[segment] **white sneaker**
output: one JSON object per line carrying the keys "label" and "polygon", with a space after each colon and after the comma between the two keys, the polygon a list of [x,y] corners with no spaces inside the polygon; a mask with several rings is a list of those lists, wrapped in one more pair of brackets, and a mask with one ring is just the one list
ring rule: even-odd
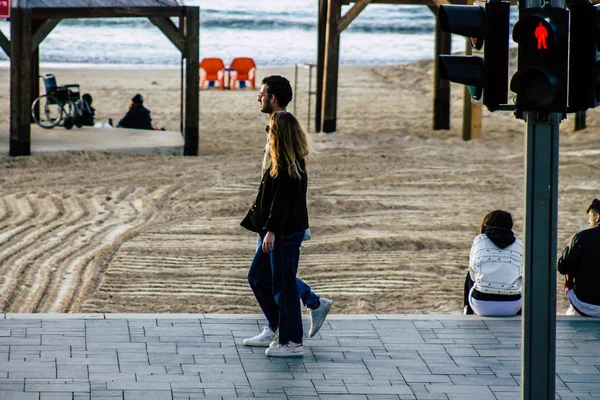
{"label": "white sneaker", "polygon": [[278,344],[272,347],[270,347],[265,351],[265,355],[271,357],[288,357],[303,356],[303,343],[295,343],[291,341],[285,345]]}
{"label": "white sneaker", "polygon": [[279,329],[277,329],[276,333],[275,331],[275,336],[273,340],[270,343],[268,347],[274,347],[278,345],[279,345]]}
{"label": "white sneaker", "polygon": [[243,344],[247,346],[264,347],[268,347],[271,342],[275,339],[276,333],[272,331],[267,327],[264,327],[263,331],[259,335],[249,338],[243,340]]}
{"label": "white sneaker", "polygon": [[311,326],[308,337],[313,337],[318,332],[325,320],[333,304],[333,300],[322,297],[320,299],[320,304],[318,308],[310,311],[310,318]]}

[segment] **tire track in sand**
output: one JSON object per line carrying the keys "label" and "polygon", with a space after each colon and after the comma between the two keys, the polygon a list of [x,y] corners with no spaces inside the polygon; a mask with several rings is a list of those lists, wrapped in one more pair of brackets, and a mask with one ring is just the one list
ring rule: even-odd
{"label": "tire track in sand", "polygon": [[[132,187],[111,194],[104,203],[98,201],[98,193],[88,193],[84,191],[68,191],[59,195],[39,197],[28,197],[29,203],[17,202],[15,214],[23,215],[18,218],[6,218],[14,223],[3,239],[3,249],[0,264],[6,277],[0,290],[4,310],[12,312],[66,312],[75,308],[78,299],[93,286],[92,281],[98,279],[100,255],[102,251],[119,243],[129,232],[142,226],[152,218],[153,203],[173,191],[174,187],[161,187],[147,194]],[[29,226],[20,226],[20,220],[29,221]],[[36,209],[44,210],[37,215]]]}

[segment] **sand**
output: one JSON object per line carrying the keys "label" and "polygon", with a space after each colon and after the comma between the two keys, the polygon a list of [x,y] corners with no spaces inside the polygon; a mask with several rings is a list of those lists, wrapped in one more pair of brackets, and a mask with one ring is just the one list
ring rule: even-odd
{"label": "sand", "polygon": [[[259,112],[255,90],[221,91],[217,89],[201,92],[200,157],[181,157],[181,147],[152,146],[152,139],[138,138],[140,151],[54,151],[22,158],[0,157],[0,310],[7,312],[203,312],[260,313],[245,277],[255,246],[255,236],[238,226],[257,190],[267,117]],[[338,131],[333,134],[310,134],[319,153],[309,167],[309,210],[313,239],[303,245],[299,274],[319,294],[335,299],[334,313],[460,313],[469,248],[485,213],[498,208],[513,212],[516,236],[523,237],[525,123],[508,112],[483,113],[483,138],[466,142],[461,139],[463,87],[452,84],[451,130],[432,131],[432,61],[424,61],[410,65],[390,67],[341,67],[338,106]],[[74,70],[52,70],[60,84],[80,83],[82,92],[92,93],[99,120],[119,119],[133,93],[142,93],[158,127],[179,131],[180,73],[176,70],[152,71]],[[600,197],[598,110],[589,111],[587,130],[573,132],[573,115],[561,125],[558,238],[557,254],[586,222],[585,209],[594,197]],[[9,80],[7,70],[0,70],[0,125],[7,131]],[[296,113],[303,124],[307,123],[307,71],[301,69]],[[56,128],[76,141],[78,134],[96,135],[98,144],[114,139],[102,130],[66,131]],[[293,79],[294,68],[259,69],[259,77],[278,72]],[[558,313],[567,307],[558,283]]]}

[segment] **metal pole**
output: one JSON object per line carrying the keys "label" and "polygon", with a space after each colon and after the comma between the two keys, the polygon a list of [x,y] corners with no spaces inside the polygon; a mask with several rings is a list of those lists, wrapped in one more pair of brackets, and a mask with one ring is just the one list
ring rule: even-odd
{"label": "metal pole", "polygon": [[310,130],[310,118],[311,104],[312,84],[312,70],[313,66],[310,64],[308,65],[309,73],[308,96],[308,106],[307,127],[307,132],[311,131]]}
{"label": "metal pole", "polygon": [[523,296],[522,339],[522,400],[546,400],[555,398],[556,326],[556,272],[557,222],[557,203],[559,136],[559,124],[563,117],[562,113],[550,113],[524,112],[523,118],[527,120],[526,140],[526,193],[525,216]]}
{"label": "metal pole", "polygon": [[296,99],[298,94],[297,90],[298,74],[298,64],[295,64],[294,84],[294,88],[293,105],[293,114],[296,115]]}

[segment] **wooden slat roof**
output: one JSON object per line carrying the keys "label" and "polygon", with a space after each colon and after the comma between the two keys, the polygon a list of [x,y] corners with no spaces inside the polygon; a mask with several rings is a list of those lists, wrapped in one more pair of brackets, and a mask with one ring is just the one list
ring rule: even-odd
{"label": "wooden slat roof", "polygon": [[177,0],[13,0],[13,7],[37,9],[74,9],[97,8],[136,8],[159,7],[179,7]]}

